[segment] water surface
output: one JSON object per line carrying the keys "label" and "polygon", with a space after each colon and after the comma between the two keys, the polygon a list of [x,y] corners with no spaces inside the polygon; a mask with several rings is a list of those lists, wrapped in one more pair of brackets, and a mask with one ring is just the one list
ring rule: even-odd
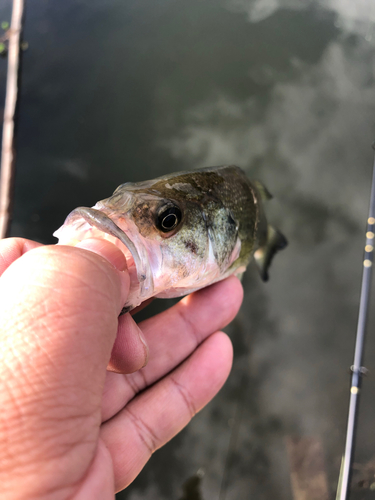
{"label": "water surface", "polygon": [[[110,194],[121,182],[143,180],[177,170],[233,163],[245,169],[249,176],[263,181],[275,197],[268,205],[269,218],[287,235],[291,245],[275,259],[270,281],[264,285],[252,267],[244,277],[245,297],[241,313],[228,329],[235,347],[234,368],[226,386],[180,435],[155,454],[137,480],[117,498],[129,500],[200,498],[207,500],[290,500],[292,496],[286,438],[295,435],[313,437],[322,443],[326,459],[326,475],[331,493],[335,491],[345,432],[349,381],[348,368],[352,362],[360,283],[364,233],[370,187],[375,108],[375,4],[370,0],[189,0],[71,1],[36,0],[27,3],[24,37],[30,47],[23,55],[21,101],[18,129],[17,176],[12,234],[52,244],[52,234],[70,210],[80,205],[91,205]],[[356,462],[363,465],[375,457],[374,406],[374,376],[365,380],[361,407]],[[353,499],[374,499],[375,495],[357,471]],[[374,373],[374,317],[372,313],[368,334],[366,365]],[[9,20],[10,1],[0,1],[0,20]],[[0,61],[0,93],[4,95],[6,60]]]}

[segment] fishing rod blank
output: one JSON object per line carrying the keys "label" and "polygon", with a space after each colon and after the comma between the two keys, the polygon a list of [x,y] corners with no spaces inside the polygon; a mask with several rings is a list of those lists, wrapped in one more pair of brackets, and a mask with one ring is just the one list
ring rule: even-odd
{"label": "fishing rod blank", "polygon": [[375,160],[374,158],[369,214],[367,222],[366,239],[366,243],[364,251],[363,268],[358,321],[355,348],[354,361],[351,367],[352,375],[351,380],[349,410],[348,417],[345,450],[342,462],[336,500],[349,500],[349,494],[352,465],[354,453],[355,435],[357,424],[357,419],[360,389],[363,375],[366,370],[362,365],[367,318],[370,292],[373,257],[375,242]]}

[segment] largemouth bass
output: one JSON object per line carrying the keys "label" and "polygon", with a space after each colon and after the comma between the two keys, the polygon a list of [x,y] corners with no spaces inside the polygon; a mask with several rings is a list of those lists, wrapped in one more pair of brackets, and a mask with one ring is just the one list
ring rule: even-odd
{"label": "largemouth bass", "polygon": [[170,298],[184,295],[223,279],[232,274],[241,275],[254,255],[263,280],[268,280],[268,268],[275,252],[285,247],[287,242],[282,234],[267,223],[262,202],[272,196],[259,182],[251,182],[240,168],[235,166],[215,167],[166,175],[149,181],[122,184],[115,191],[112,196],[99,202],[93,208],[79,207],[70,213],[62,226],[54,234],[59,240],[59,244],[74,245],[86,238],[105,238],[116,244],[125,254],[131,281],[130,292],[123,310],[130,310],[151,297]]}

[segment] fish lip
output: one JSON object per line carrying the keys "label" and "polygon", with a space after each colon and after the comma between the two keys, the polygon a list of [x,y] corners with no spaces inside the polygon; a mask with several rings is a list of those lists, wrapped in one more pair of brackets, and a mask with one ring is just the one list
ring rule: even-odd
{"label": "fish lip", "polygon": [[89,224],[106,233],[119,239],[128,249],[132,255],[137,269],[137,276],[140,282],[145,281],[146,277],[145,275],[140,273],[141,266],[141,260],[138,252],[134,244],[122,229],[104,212],[95,208],[83,207],[76,207],[68,216],[65,223],[71,223],[80,218],[82,218]]}
{"label": "fish lip", "polygon": [[[77,221],[83,220],[92,227],[94,227],[105,233],[117,238],[129,251],[133,259],[136,270],[139,290],[136,296],[140,298],[133,303],[126,302],[125,306],[130,310],[138,305],[149,297],[150,290],[153,290],[153,279],[147,252],[141,248],[142,256],[138,251],[135,245],[123,229],[119,227],[113,219],[106,212],[108,209],[101,201],[93,207],[79,207],[73,210],[67,217],[62,227],[73,224]],[[55,236],[59,237],[59,230],[55,232]],[[142,245],[141,241],[137,241],[138,244]]]}

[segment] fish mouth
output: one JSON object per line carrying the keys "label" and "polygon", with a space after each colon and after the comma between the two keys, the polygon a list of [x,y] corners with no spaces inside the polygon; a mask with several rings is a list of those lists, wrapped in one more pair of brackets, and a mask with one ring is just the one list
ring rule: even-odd
{"label": "fish mouth", "polygon": [[[153,280],[147,252],[141,242],[137,241],[137,246],[133,242],[123,229],[119,227],[113,219],[102,210],[107,208],[101,204],[97,209],[98,203],[94,208],[86,207],[79,207],[73,210],[67,217],[63,226],[53,234],[60,240],[59,243],[65,244],[67,239],[64,235],[64,229],[70,228],[74,229],[73,238],[76,237],[79,241],[89,238],[104,238],[109,240],[117,246],[118,246],[125,256],[130,276],[130,288],[128,301],[125,303],[124,310],[129,310],[135,307],[149,297],[153,289]],[[134,229],[127,228],[133,239],[137,240],[137,233]],[[71,234],[67,241],[72,239]],[[95,232],[89,230],[95,228]]]}

